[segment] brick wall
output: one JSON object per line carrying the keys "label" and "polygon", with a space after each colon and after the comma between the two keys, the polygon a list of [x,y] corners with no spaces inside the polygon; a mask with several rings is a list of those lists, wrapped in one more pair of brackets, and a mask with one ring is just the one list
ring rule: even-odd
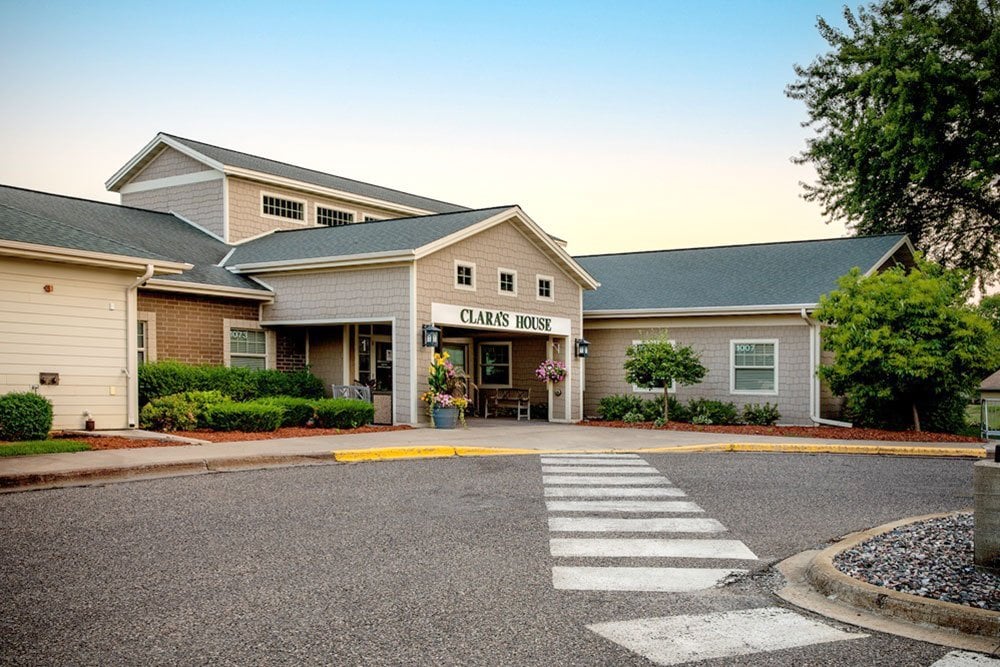
{"label": "brick wall", "polygon": [[[692,346],[708,371],[702,382],[692,386],[679,386],[676,393],[678,399],[685,402],[692,398],[705,398],[734,403],[740,411],[745,404],[777,403],[782,416],[779,423],[810,424],[809,411],[810,382],[809,369],[809,328],[803,325],[771,326],[727,326],[671,327],[667,329],[669,338],[679,344]],[[661,327],[585,329],[585,336],[591,343],[586,369],[585,411],[588,416],[598,414],[599,398],[614,394],[636,394],[624,378],[625,351],[633,341],[654,337],[665,329]],[[737,339],[778,339],[778,395],[730,393],[730,341]],[[655,397],[647,392],[639,392],[645,398]]]}
{"label": "brick wall", "polygon": [[306,364],[306,329],[279,329],[276,333],[277,357],[277,369],[283,371],[294,371],[303,369]]}
{"label": "brick wall", "polygon": [[156,330],[157,360],[169,359],[195,364],[208,364],[223,365],[225,340],[222,319],[258,320],[258,305],[254,302],[232,299],[177,294],[140,290],[138,297],[138,311],[156,312]]}

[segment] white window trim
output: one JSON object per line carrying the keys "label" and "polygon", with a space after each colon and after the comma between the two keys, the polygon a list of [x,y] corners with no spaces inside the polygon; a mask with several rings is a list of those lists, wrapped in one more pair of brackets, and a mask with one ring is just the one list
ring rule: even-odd
{"label": "white window trim", "polygon": [[145,343],[145,363],[152,363],[157,361],[156,344],[156,313],[148,311],[140,311],[136,313],[138,322],[146,322]]}
{"label": "white window trim", "polygon": [[[512,343],[509,341],[480,341],[477,346],[476,371],[480,389],[489,389],[512,388],[513,374],[513,368]],[[506,346],[508,349],[508,384],[484,384],[482,376],[482,353],[484,345],[501,346]]]}
{"label": "white window trim", "polygon": [[[555,281],[553,277],[548,275],[536,274],[536,279],[535,283],[536,287],[536,300],[540,301],[551,302],[555,302]],[[539,284],[541,280],[545,280],[549,281],[550,289],[550,296],[546,297],[539,295]]]}
{"label": "white window trim", "polygon": [[[314,205],[314,216],[315,226],[343,226],[347,224],[353,224],[358,222],[358,212],[347,209],[316,202]],[[319,212],[320,207],[321,208],[342,213],[352,215],[352,221],[343,225],[325,225],[319,222],[320,217]]]}
{"label": "white window trim", "polygon": [[[731,339],[729,343],[730,390],[730,394],[737,395],[748,395],[775,396],[779,395],[778,389],[779,385],[779,339]],[[769,391],[767,390],[736,390],[735,385],[736,366],[735,363],[735,346],[738,344],[773,344],[774,348],[774,389]]]}
{"label": "white window trim", "polygon": [[[304,226],[308,224],[308,201],[287,195],[269,191],[261,190],[259,198],[260,215],[264,218],[273,220],[277,220]],[[264,204],[263,200],[265,196],[269,196],[294,202],[301,203],[303,212],[303,220],[298,220],[264,213]]]}
{"label": "white window trim", "polygon": [[[650,388],[640,387],[635,384],[631,385],[633,393],[650,394],[662,394],[662,388],[656,387]],[[669,394],[676,393],[677,387],[676,380],[673,380],[667,392]],[[652,342],[647,340],[633,340],[631,345],[640,345],[647,342]],[[676,340],[671,339],[667,341],[672,345],[676,345]]]}
{"label": "white window trim", "polygon": [[[518,297],[518,277],[517,272],[518,271],[506,268],[498,267],[497,272],[497,288],[498,294],[511,297]],[[513,291],[505,291],[501,289],[501,275],[505,273],[513,275]]]}
{"label": "white window trim", "polygon": [[[457,289],[468,291],[476,291],[477,283],[477,277],[476,264],[471,262],[464,261],[456,259],[454,261],[453,274],[453,286]],[[472,282],[471,286],[467,285],[462,285],[458,283],[458,268],[459,266],[471,268],[472,272]]]}
{"label": "white window trim", "polygon": [[274,330],[264,329],[258,321],[252,320],[223,319],[224,363],[225,367],[231,367],[231,352],[230,341],[232,329],[247,329],[260,331],[264,331],[265,335],[265,369],[276,369],[276,339]]}

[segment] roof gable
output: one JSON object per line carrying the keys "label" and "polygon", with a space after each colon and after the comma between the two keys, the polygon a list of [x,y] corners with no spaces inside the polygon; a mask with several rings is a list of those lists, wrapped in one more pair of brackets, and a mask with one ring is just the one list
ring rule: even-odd
{"label": "roof gable", "polygon": [[659,311],[663,312],[779,306],[800,308],[817,304],[820,296],[836,288],[836,280],[856,266],[866,273],[877,269],[903,247],[910,248],[906,235],[892,235],[615,254],[577,257],[578,262],[601,282],[602,289],[584,296],[584,312]]}
{"label": "roof gable", "polygon": [[468,210],[466,207],[408,193],[282,162],[161,132],[135,156],[106,182],[106,187],[112,191],[118,191],[158,155],[164,146],[168,146],[212,168],[228,174],[254,178],[294,186],[292,181],[304,186],[312,186],[323,189],[333,196],[341,195],[385,204],[403,210],[417,212],[444,213]]}

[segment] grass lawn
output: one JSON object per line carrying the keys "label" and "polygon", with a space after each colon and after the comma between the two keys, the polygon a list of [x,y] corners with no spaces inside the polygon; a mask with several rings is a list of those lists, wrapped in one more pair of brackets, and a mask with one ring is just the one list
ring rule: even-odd
{"label": "grass lawn", "polygon": [[24,441],[9,443],[0,443],[0,457],[7,456],[16,456],[85,451],[90,450],[91,446],[84,442],[72,440],[63,440],[46,440]]}

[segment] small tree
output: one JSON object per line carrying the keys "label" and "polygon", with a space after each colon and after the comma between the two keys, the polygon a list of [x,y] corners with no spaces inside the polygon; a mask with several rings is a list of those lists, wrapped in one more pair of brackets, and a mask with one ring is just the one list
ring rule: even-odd
{"label": "small tree", "polygon": [[662,388],[664,421],[669,420],[668,390],[673,381],[686,386],[700,382],[708,370],[702,365],[696,352],[690,346],[678,346],[670,342],[665,333],[656,339],[629,346],[626,351],[626,360],[624,366],[627,382],[645,388]]}
{"label": "small tree", "polygon": [[822,330],[824,348],[836,354],[834,364],[819,368],[820,377],[828,381],[833,391],[847,397],[848,405],[862,424],[901,427],[910,421],[915,430],[921,430],[922,414],[927,417],[925,425],[935,430],[955,430],[964,424],[963,410],[982,378],[1000,364],[1000,347],[991,323],[967,304],[973,281],[965,271],[947,269],[918,257],[916,268],[908,272],[899,266],[865,278],[857,268],[839,280],[839,289],[822,298],[814,317],[830,326]]}

